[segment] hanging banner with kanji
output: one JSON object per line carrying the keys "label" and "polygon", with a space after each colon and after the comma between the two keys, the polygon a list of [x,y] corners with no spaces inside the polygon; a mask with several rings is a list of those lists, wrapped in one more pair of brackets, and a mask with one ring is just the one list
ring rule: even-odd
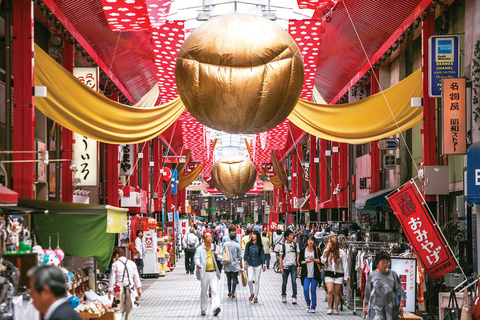
{"label": "hanging banner with kanji", "polygon": [[438,227],[434,222],[430,214],[424,206],[416,190],[414,185],[410,183],[392,195],[388,197],[388,201],[400,222],[403,230],[407,238],[425,269],[429,279],[434,280],[455,269],[457,265]]}
{"label": "hanging banner with kanji", "polygon": [[269,226],[270,232],[272,231],[276,231],[278,228],[278,212],[270,212]]}
{"label": "hanging banner with kanji", "polygon": [[466,125],[466,78],[445,78],[443,81],[442,102],[443,128],[442,126],[443,136],[443,154],[467,154]]}
{"label": "hanging banner with kanji", "polygon": [[286,214],[286,225],[289,226],[293,224],[294,222],[294,215],[292,214]]}

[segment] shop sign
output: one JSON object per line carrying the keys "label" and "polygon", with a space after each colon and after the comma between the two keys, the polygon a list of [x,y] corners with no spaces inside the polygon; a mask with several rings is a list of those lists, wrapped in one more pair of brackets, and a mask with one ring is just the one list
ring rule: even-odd
{"label": "shop sign", "polygon": [[[154,245],[154,241],[156,240],[156,233],[151,231],[144,232],[145,241],[144,239],[145,247],[145,251],[148,252],[153,252]],[[155,235],[155,239],[154,238]]]}
{"label": "shop sign", "polygon": [[278,228],[278,212],[270,212],[269,225],[270,232],[271,231],[276,231]]}
{"label": "shop sign", "polygon": [[181,234],[184,236],[186,236],[188,231],[187,228],[188,230],[189,222],[188,224],[189,220],[187,219],[182,219],[180,220],[180,224]]}
{"label": "shop sign", "polygon": [[377,144],[378,149],[383,150],[393,150],[397,149],[399,145],[398,140],[392,139],[382,139],[384,140],[379,140]]}
{"label": "shop sign", "polygon": [[357,209],[356,212],[356,221],[362,228],[366,228],[368,226],[374,226],[376,223],[376,217],[377,213],[376,210]]}
{"label": "shop sign", "polygon": [[397,258],[391,257],[391,265],[390,269],[396,272],[399,277],[401,283],[406,294],[406,300],[404,304],[404,311],[411,312],[415,312],[416,300],[416,274],[417,266],[416,259],[401,258]]}
{"label": "shop sign", "polygon": [[396,161],[396,155],[394,154],[387,154],[383,155],[383,166],[385,170],[392,170],[396,169],[397,164]]}
{"label": "shop sign", "polygon": [[425,269],[429,279],[434,280],[455,269],[457,265],[449,248],[437,224],[433,221],[432,217],[422,203],[414,184],[410,183],[387,198],[389,203],[396,215],[409,242],[415,251]]}
{"label": "shop sign", "polygon": [[185,163],[186,161],[186,156],[164,156],[163,159],[163,163]]}
{"label": "shop sign", "polygon": [[460,70],[460,57],[459,36],[447,35],[445,36],[433,36],[429,38],[429,73],[428,77],[429,85],[429,96],[433,98],[440,98],[442,95],[442,79],[447,78],[458,78]]}
{"label": "shop sign", "polygon": [[287,214],[286,221],[287,219],[286,223],[287,221],[287,226],[289,226],[293,224],[294,222],[294,215],[290,214]]}
{"label": "shop sign", "polygon": [[465,188],[464,192],[465,192],[468,205],[477,204],[475,205],[480,205],[480,142],[476,142],[469,147],[467,154],[467,164]]}
{"label": "shop sign", "polygon": [[119,146],[120,162],[120,166],[119,175],[122,176],[128,176],[132,175],[134,168],[134,162],[133,164],[134,156],[134,145],[132,144],[129,144],[125,145]]}
{"label": "shop sign", "polygon": [[443,122],[443,154],[466,154],[467,150],[466,141],[466,78],[451,78],[449,79],[443,79],[442,107]]}
{"label": "shop sign", "polygon": [[[46,174],[47,176],[47,166],[42,163],[43,162],[38,162],[37,165],[37,173],[38,177],[37,180],[40,181],[47,181]],[[37,141],[37,151],[42,151],[46,150],[46,144],[40,141]]]}
{"label": "shop sign", "polygon": [[171,169],[171,194],[177,194],[177,169]]}
{"label": "shop sign", "polygon": [[78,172],[75,173],[76,182],[76,186],[97,186],[97,166],[98,162],[97,145],[97,141],[80,134],[74,132],[73,139],[74,137],[74,157]]}
{"label": "shop sign", "polygon": [[367,91],[365,86],[351,86],[349,90],[349,102],[352,102],[361,100],[367,97]]}
{"label": "shop sign", "polygon": [[98,67],[74,67],[73,70],[73,75],[79,80],[90,88],[98,92]]}
{"label": "shop sign", "polygon": [[168,222],[172,222],[173,220],[173,212],[169,212],[167,213],[168,221]]}

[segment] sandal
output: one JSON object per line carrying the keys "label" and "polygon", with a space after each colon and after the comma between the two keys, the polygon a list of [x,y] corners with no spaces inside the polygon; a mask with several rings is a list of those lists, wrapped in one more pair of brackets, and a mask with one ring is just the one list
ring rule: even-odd
{"label": "sandal", "polygon": [[256,296],[254,299],[254,303],[258,303],[258,298]]}
{"label": "sandal", "polygon": [[254,294],[251,294],[249,298],[249,301],[252,301],[254,297]]}

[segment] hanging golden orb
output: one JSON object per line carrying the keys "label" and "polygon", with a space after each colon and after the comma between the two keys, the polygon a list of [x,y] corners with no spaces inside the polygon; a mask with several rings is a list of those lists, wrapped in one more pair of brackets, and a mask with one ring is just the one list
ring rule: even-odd
{"label": "hanging golden orb", "polygon": [[244,156],[236,155],[231,156],[225,156],[218,160],[213,166],[211,172],[211,176],[213,183],[217,190],[224,194],[228,198],[232,198],[238,196],[242,196],[250,190],[255,184],[257,173],[254,163]]}
{"label": "hanging golden orb", "polygon": [[246,133],[251,134],[263,132],[271,129],[282,122],[293,110],[300,96],[304,81],[304,67],[301,53],[293,38],[275,22],[260,16],[236,13],[215,17],[196,28],[185,41],[181,48],[176,61],[175,75],[177,88],[182,101],[192,116],[208,127],[230,133]]}

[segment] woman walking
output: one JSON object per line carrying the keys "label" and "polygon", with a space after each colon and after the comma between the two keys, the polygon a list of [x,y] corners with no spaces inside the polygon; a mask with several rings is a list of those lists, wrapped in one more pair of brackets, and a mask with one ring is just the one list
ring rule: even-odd
{"label": "woman walking", "polygon": [[267,269],[269,269],[270,265],[271,253],[271,248],[270,250],[271,245],[271,241],[266,232],[264,230],[262,233],[262,245],[264,250],[265,256],[265,264]]}
{"label": "woman walking", "polygon": [[241,250],[240,245],[236,241],[236,233],[234,232],[230,232],[228,238],[231,240],[224,243],[223,250],[227,245],[230,255],[230,263],[224,264],[224,268],[227,278],[228,293],[228,297],[235,298],[235,290],[237,286],[238,282],[238,274],[240,270],[242,261]]}
{"label": "woman walking", "polygon": [[[388,269],[390,261],[390,256],[386,251],[381,251],[376,254],[375,261],[377,269],[370,273],[365,286],[364,307],[363,309],[366,319],[373,320],[389,320],[398,319],[403,316],[403,304],[406,299],[406,295],[398,277],[396,273]],[[400,303],[397,307],[396,296],[398,297]]]}
{"label": "woman walking", "polygon": [[[250,292],[249,302],[250,301],[254,300],[254,304],[258,302],[258,296],[260,281],[261,271],[265,272],[265,255],[261,239],[260,233],[257,231],[253,231],[250,236],[251,240],[246,244],[245,249],[244,259],[245,263],[245,269],[247,269],[248,281]],[[253,281],[255,276],[255,287]]]}
{"label": "woman walking", "polygon": [[135,244],[135,248],[137,252],[133,254],[134,259],[137,265],[138,273],[141,274],[143,270],[144,266],[143,257],[144,259],[144,254],[143,235],[143,231],[139,229],[136,233],[136,238],[134,244]]}
{"label": "woman walking", "polygon": [[301,282],[303,286],[305,299],[307,306],[307,312],[315,313],[316,305],[316,289],[321,277],[319,266],[320,260],[320,255],[318,249],[314,247],[315,239],[313,235],[310,235],[307,240],[307,246],[300,251],[299,258],[301,269]]}
{"label": "woman walking", "polygon": [[348,280],[348,262],[347,257],[344,251],[339,249],[338,239],[334,236],[329,236],[324,252],[321,258],[321,262],[325,265],[325,280],[327,288],[328,315],[332,314],[333,301],[333,294],[335,297],[335,307],[333,311],[333,314],[338,315],[338,308],[340,301],[340,292],[343,282]]}

